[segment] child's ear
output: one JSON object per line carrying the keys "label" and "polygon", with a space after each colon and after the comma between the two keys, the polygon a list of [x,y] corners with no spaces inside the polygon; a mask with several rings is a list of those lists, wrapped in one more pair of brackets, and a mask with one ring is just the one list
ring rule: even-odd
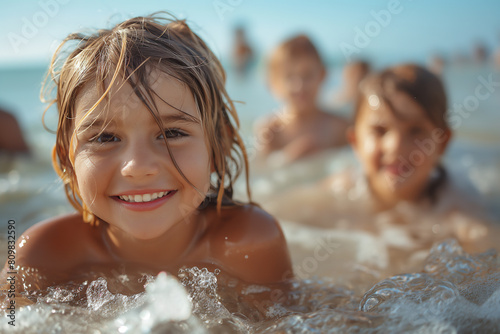
{"label": "child's ear", "polygon": [[326,69],[324,68],[326,67],[322,67],[321,73],[320,75],[320,79],[322,83],[325,80],[327,73]]}
{"label": "child's ear", "polygon": [[354,150],[356,150],[357,144],[354,126],[349,126],[346,131],[346,137],[348,142]]}
{"label": "child's ear", "polygon": [[450,129],[446,129],[448,130],[445,130],[443,135],[442,136],[442,141],[439,146],[439,153],[442,154],[444,153],[452,137],[452,133]]}

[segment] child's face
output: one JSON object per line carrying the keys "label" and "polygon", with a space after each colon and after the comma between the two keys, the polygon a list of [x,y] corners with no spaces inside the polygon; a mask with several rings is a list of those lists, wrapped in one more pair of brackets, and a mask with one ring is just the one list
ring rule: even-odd
{"label": "child's face", "polygon": [[[209,188],[211,166],[209,151],[193,96],[188,89],[177,80],[162,73],[155,72],[156,82],[152,85],[159,97],[154,97],[160,117],[163,121],[164,131],[160,130],[150,113],[135,95],[131,86],[126,84],[119,88],[123,81],[119,80],[112,86],[109,108],[104,100],[83,122],[81,127],[76,131],[75,158],[74,167],[80,193],[83,200],[93,214],[131,237],[139,239],[151,239],[161,236],[176,224],[192,216],[204,197],[187,182],[176,169],[170,157],[164,139],[166,135],[172,153],[179,167],[189,181],[202,192],[206,193]],[[79,124],[85,114],[97,100],[99,96],[95,86],[89,85],[84,88],[77,99],[75,124]]]}
{"label": "child's face", "polygon": [[358,117],[353,129],[349,135],[350,141],[363,167],[369,183],[376,196],[384,203],[392,205],[401,200],[413,201],[418,199],[423,193],[428,184],[429,178],[444,151],[450,136],[449,132],[439,129],[433,124],[424,111],[412,98],[402,93],[396,93],[391,99],[394,108],[394,112],[375,95],[368,97],[360,108]]}
{"label": "child's face", "polygon": [[320,89],[323,80],[325,76],[325,71],[317,59],[310,57],[299,57],[299,58],[285,61],[277,68],[273,72],[270,79],[270,85],[273,92],[276,96],[299,111],[306,111],[314,107],[316,102],[316,98]]}

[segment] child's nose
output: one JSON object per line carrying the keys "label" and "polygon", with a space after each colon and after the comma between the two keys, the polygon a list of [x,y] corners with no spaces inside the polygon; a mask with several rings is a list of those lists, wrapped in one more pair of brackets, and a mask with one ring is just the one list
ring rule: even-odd
{"label": "child's nose", "polygon": [[296,76],[291,81],[291,90],[294,92],[298,92],[302,90],[304,86],[304,81],[302,77]]}
{"label": "child's nose", "polygon": [[120,173],[125,177],[139,178],[157,175],[160,170],[160,162],[156,152],[149,145],[142,143],[135,143],[129,145],[126,149],[123,166]]}
{"label": "child's nose", "polygon": [[384,142],[384,151],[385,155],[387,155],[390,160],[396,160],[400,155],[404,155],[407,145],[405,135],[400,131],[393,131],[386,134]]}

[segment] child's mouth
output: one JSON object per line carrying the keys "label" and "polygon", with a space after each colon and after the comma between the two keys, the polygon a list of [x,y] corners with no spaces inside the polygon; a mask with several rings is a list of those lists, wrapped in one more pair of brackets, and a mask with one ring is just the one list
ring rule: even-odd
{"label": "child's mouth", "polygon": [[131,203],[138,203],[151,202],[169,195],[176,190],[169,190],[171,191],[160,192],[156,192],[148,194],[125,195],[117,196],[120,200]]}
{"label": "child's mouth", "polygon": [[406,166],[399,164],[390,164],[392,165],[387,165],[383,167],[383,169],[386,173],[397,176],[403,176],[409,173],[406,167]]}
{"label": "child's mouth", "polygon": [[155,192],[143,194],[125,195],[113,196],[111,197],[127,208],[134,211],[148,211],[157,209],[161,206],[169,199],[177,193],[177,190],[171,190],[169,191],[159,192]]}
{"label": "child's mouth", "polygon": [[384,170],[388,173],[398,175],[396,174],[400,174],[399,170],[399,166],[397,165],[389,165],[384,167]]}

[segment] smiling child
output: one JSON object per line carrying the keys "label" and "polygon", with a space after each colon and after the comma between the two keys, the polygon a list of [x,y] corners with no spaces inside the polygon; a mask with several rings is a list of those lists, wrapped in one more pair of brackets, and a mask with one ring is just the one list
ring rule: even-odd
{"label": "smiling child", "polygon": [[[246,151],[238,132],[238,117],[224,87],[225,74],[220,63],[203,41],[183,22],[156,15],[129,19],[108,30],[100,30],[92,35],[70,34],[54,54],[49,75],[57,93],[52,102],[58,106],[59,120],[53,158],[55,168],[62,180],[69,200],[78,212],[36,224],[25,232],[18,241],[16,259],[20,273],[30,268],[37,271],[37,278],[23,275],[24,290],[35,290],[81,278],[85,270],[92,267],[113,268],[122,265],[139,266],[152,273],[167,271],[175,275],[181,267],[194,265],[220,270],[245,282],[265,284],[281,282],[292,275],[290,260],[283,234],[275,219],[253,203],[242,203],[232,200],[232,187],[236,178],[247,165]],[[4,279],[8,270],[7,265],[1,274]]]}

